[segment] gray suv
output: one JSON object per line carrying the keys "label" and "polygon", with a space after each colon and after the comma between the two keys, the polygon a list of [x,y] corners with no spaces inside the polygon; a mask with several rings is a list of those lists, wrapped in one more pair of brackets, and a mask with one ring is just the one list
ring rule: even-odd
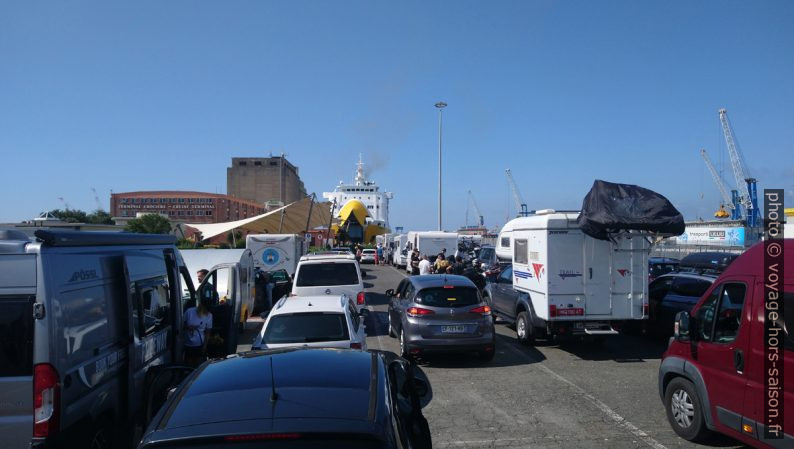
{"label": "gray suv", "polygon": [[410,277],[403,280],[396,290],[390,289],[385,294],[390,297],[388,310],[389,336],[399,337],[401,357],[409,358],[435,352],[476,352],[483,361],[488,361],[493,358],[495,350],[495,335],[490,306],[484,302],[475,284],[466,277],[455,275],[423,275]]}

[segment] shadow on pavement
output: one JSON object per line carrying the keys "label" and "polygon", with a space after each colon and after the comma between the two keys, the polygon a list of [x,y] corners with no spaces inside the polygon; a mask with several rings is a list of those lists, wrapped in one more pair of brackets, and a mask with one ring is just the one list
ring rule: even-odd
{"label": "shadow on pavement", "polygon": [[640,337],[619,334],[614,336],[608,336],[602,342],[596,341],[589,341],[575,338],[552,343],[557,345],[562,350],[568,352],[582,359],[591,361],[612,360],[619,363],[641,363],[647,360],[659,360],[667,347],[666,341],[652,340]]}
{"label": "shadow on pavement", "polygon": [[426,366],[434,368],[457,369],[482,368],[492,368],[527,365],[541,362],[545,360],[545,356],[538,350],[530,346],[510,349],[505,346],[510,345],[516,345],[510,339],[501,335],[497,335],[496,344],[496,353],[493,359],[487,362],[479,360],[476,354],[470,353],[431,354],[417,357],[417,363],[421,366]]}

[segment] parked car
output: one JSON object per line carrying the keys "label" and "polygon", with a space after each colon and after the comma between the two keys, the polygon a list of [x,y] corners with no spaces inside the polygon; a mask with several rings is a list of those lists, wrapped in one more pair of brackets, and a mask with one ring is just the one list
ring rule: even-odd
{"label": "parked car", "polygon": [[377,250],[368,248],[362,250],[361,263],[374,264],[375,262],[376,255],[376,251]]}
{"label": "parked car", "polygon": [[649,263],[649,282],[651,282],[659,276],[672,272],[677,271],[679,266],[679,259],[662,257],[650,257],[648,261]]}
{"label": "parked car", "polygon": [[293,296],[346,295],[350,298],[355,298],[356,306],[360,310],[366,306],[363,279],[359,264],[353,255],[328,254],[324,255],[308,255],[302,257],[297,267],[295,279],[291,294]]}
{"label": "parked car", "polygon": [[717,278],[716,274],[709,273],[701,274],[694,272],[683,272],[679,273],[671,273],[660,276],[651,283],[648,290],[649,300],[649,318],[647,322],[647,331],[667,336],[671,335],[673,331],[673,325],[676,314],[681,311],[690,311]]}
{"label": "parked car", "polygon": [[[658,375],[658,388],[671,427],[682,438],[695,441],[705,438],[710,431],[720,432],[755,447],[772,448],[794,448],[794,413],[765,413],[766,406],[794,404],[794,336],[790,333],[794,323],[790,312],[794,305],[794,239],[784,239],[785,264],[778,265],[778,274],[770,270],[766,273],[764,242],[757,244],[736,259],[716,280],[690,312],[680,312],[676,318],[676,330],[662,359]],[[776,430],[780,439],[770,439],[766,432]],[[782,313],[773,313],[775,305]],[[774,342],[767,336],[767,326]],[[780,428],[772,428],[771,424],[780,424]]]}
{"label": "parked car", "polygon": [[296,346],[350,348],[367,350],[364,320],[370,311],[363,309],[359,312],[351,299],[344,295],[340,296],[312,296],[281,299],[272,310],[253,343],[252,349],[268,349]]}
{"label": "parked car", "polygon": [[[175,245],[175,236],[108,232],[92,232],[36,230],[37,242],[16,231],[0,231],[0,399],[0,445],[4,448],[46,448],[108,447],[111,443],[130,444],[142,430],[140,392],[149,371],[157,365],[178,362],[182,356],[182,286],[187,290],[187,300],[195,300],[195,293],[190,276]],[[230,316],[225,325],[231,336],[237,336]]]}
{"label": "parked car", "polygon": [[172,394],[154,417],[138,449],[213,447],[251,448],[255,447],[348,448],[428,448],[432,446],[429,426],[421,411],[432,399],[431,383],[417,367],[389,352],[330,349],[288,349],[246,353],[206,363],[186,378]]}
{"label": "parked car", "polygon": [[451,275],[424,275],[405,278],[399,285],[396,290],[390,289],[386,291],[389,301],[388,312],[389,336],[399,338],[401,356],[408,358],[435,352],[476,352],[482,360],[487,361],[493,359],[495,346],[495,335],[491,308],[482,298],[475,284],[465,276]]}
{"label": "parked car", "polygon": [[681,271],[687,271],[710,272],[720,273],[726,269],[739,255],[734,253],[718,252],[699,252],[690,254],[681,259],[678,268]]}

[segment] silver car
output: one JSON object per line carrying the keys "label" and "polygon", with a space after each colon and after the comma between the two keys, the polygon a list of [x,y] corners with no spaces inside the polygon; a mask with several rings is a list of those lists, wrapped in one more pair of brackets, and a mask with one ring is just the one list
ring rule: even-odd
{"label": "silver car", "polygon": [[389,289],[385,294],[390,297],[388,312],[390,336],[399,338],[401,356],[408,358],[436,352],[475,352],[484,361],[492,360],[495,352],[495,335],[490,306],[484,301],[474,283],[466,277],[454,275],[423,275],[408,277],[401,282],[396,290]]}

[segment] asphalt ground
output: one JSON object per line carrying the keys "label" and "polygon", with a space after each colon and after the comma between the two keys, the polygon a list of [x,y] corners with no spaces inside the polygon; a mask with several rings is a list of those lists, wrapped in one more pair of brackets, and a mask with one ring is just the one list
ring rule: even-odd
{"label": "asphalt ground", "polygon": [[[496,355],[492,361],[483,364],[473,356],[458,355],[436,356],[418,362],[432,384],[433,399],[423,411],[429,422],[435,448],[672,448],[717,447],[724,448],[743,447],[728,437],[716,436],[703,445],[691,443],[678,437],[669,426],[658,392],[657,373],[666,342],[635,336],[618,335],[609,338],[601,345],[576,341],[560,344],[541,341],[534,346],[523,346],[516,341],[514,329],[497,321]],[[393,267],[365,265],[363,269],[367,300],[371,313],[367,322],[368,348],[399,352],[398,340],[388,336],[386,288],[395,288],[406,273]],[[248,322],[246,333],[241,336],[239,350],[248,350],[254,334],[261,326],[261,319],[255,318]]]}

